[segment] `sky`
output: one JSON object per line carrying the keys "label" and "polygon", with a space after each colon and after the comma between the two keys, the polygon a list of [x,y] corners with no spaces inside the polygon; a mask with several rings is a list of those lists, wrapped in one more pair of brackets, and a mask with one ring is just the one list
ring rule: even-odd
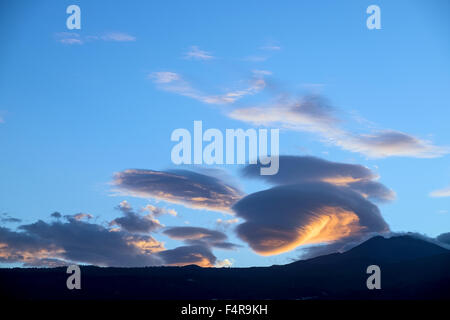
{"label": "sky", "polygon": [[[0,225],[0,266],[51,266],[77,262],[107,266],[186,265],[247,267],[280,264],[325,252],[344,250],[376,233],[416,232],[433,238],[450,231],[450,132],[448,128],[450,92],[450,23],[446,15],[450,8],[448,1],[186,1],[19,1],[4,1],[0,6]],[[202,121],[203,129],[279,129],[280,163],[278,175],[261,177],[259,164],[175,165],[171,159],[173,130],[183,127],[193,133],[194,121]],[[75,4],[81,8],[81,29],[68,30],[66,7]],[[381,29],[368,29],[366,7],[374,4],[380,7]]]}

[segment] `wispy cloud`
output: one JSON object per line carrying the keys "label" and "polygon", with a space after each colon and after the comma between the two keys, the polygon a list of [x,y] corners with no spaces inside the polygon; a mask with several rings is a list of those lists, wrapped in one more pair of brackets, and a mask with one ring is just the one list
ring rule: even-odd
{"label": "wispy cloud", "polygon": [[337,111],[324,99],[319,95],[304,96],[299,99],[290,100],[285,98],[272,104],[234,109],[228,114],[230,118],[262,126],[278,126],[295,131],[303,131],[316,134],[326,143],[338,146],[345,150],[360,153],[372,158],[380,158],[398,156],[425,158],[432,158],[441,156],[450,152],[449,148],[434,145],[431,141],[425,140],[403,132],[392,130],[373,130],[369,133],[355,132],[345,129],[342,125],[343,121],[337,115]]}
{"label": "wispy cloud", "polygon": [[[336,109],[320,94],[307,95],[299,98],[281,90],[271,82],[270,93],[276,97],[267,103],[233,109],[227,113],[230,118],[242,121],[256,126],[279,127],[294,131],[313,133],[325,144],[334,145],[348,151],[359,153],[371,158],[400,157],[431,158],[439,157],[450,153],[449,147],[435,145],[432,141],[420,138],[408,133],[392,129],[377,128],[372,124],[364,129],[354,129],[355,125],[362,121],[366,124],[370,122],[360,117],[351,121],[345,119],[346,115]],[[272,74],[267,70],[254,70],[248,87],[219,94],[207,94],[196,88],[179,74],[174,72],[166,71],[152,73],[148,76],[157,84],[159,89],[194,99],[207,104],[233,104],[244,97],[255,95],[267,87],[267,83],[264,77]],[[269,45],[266,49],[278,50],[278,46]]]}
{"label": "wispy cloud", "polygon": [[68,32],[61,32],[55,34],[56,41],[57,41],[64,44],[71,45],[79,45],[83,44],[83,41],[78,33]]}
{"label": "wispy cloud", "polygon": [[181,80],[181,78],[179,74],[173,72],[163,71],[161,72],[155,72],[151,74],[150,75],[149,77],[154,80],[155,83],[162,84],[171,83],[176,81]]}
{"label": "wispy cloud", "polygon": [[432,197],[450,197],[450,186],[445,188],[432,191],[429,195]]}
{"label": "wispy cloud", "polygon": [[267,85],[261,74],[257,74],[251,79],[248,87],[230,91],[220,94],[206,94],[192,86],[189,82],[185,80],[178,73],[166,71],[162,71],[160,72],[154,72],[149,75],[149,78],[153,80],[157,84],[159,89],[177,94],[191,98],[207,104],[231,104],[246,96],[253,95],[261,91]]}
{"label": "wispy cloud", "polygon": [[55,37],[56,41],[68,45],[81,45],[89,42],[93,42],[101,40],[103,41],[122,42],[129,42],[136,41],[136,37],[122,32],[114,32],[106,33],[99,35],[91,35],[83,36],[78,33],[72,32],[58,32],[60,33],[55,33]]}
{"label": "wispy cloud", "polygon": [[136,39],[136,37],[122,32],[110,32],[112,33],[107,33],[101,36],[101,39],[105,41],[127,42],[128,42],[137,40]]}
{"label": "wispy cloud", "polygon": [[220,219],[220,218],[216,220],[216,224],[220,226],[229,226],[235,224],[239,222],[239,219],[235,218],[231,219]]}
{"label": "wispy cloud", "polygon": [[191,46],[189,50],[185,55],[186,60],[187,59],[204,60],[210,60],[214,58],[209,52],[201,50],[199,47],[195,46]]}
{"label": "wispy cloud", "polygon": [[277,51],[281,50],[281,47],[277,45],[267,45],[260,47],[260,49],[270,51]]}

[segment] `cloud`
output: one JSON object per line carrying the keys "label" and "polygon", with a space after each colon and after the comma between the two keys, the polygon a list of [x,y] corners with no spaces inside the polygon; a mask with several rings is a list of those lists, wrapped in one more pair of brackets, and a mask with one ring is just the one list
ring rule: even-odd
{"label": "cloud", "polygon": [[51,267],[62,266],[75,263],[83,263],[103,266],[126,267],[139,267],[161,265],[174,265],[181,266],[191,264],[196,264],[203,267],[211,267],[215,265],[216,258],[207,245],[199,244],[179,247],[166,251],[163,244],[150,236],[105,228],[100,225],[77,220],[68,215],[69,219],[65,222],[56,222],[48,223],[40,220],[34,223],[20,226],[18,232],[0,226],[0,263],[21,263],[25,266],[42,267]]}
{"label": "cloud", "polygon": [[393,156],[398,156],[422,158],[433,158],[443,156],[449,152],[449,148],[437,146],[433,145],[431,141],[420,139],[408,134],[402,132],[391,130],[384,130],[373,133],[360,135],[347,133],[336,139],[336,144],[344,149],[354,152],[358,152],[373,158],[381,158]]}
{"label": "cloud", "polygon": [[135,41],[136,39],[136,37],[122,32],[109,32],[111,33],[107,33],[101,36],[101,39],[105,41],[125,42]]}
{"label": "cloud", "polygon": [[163,233],[173,239],[186,241],[193,240],[201,240],[210,243],[219,242],[227,239],[227,236],[223,233],[215,230],[211,230],[206,228],[196,227],[171,227],[163,231]]}
{"label": "cloud", "polygon": [[432,197],[450,197],[450,186],[445,188],[432,191],[429,195]]}
{"label": "cloud", "polygon": [[154,253],[164,250],[164,245],[150,236],[136,235],[120,231],[114,232],[100,225],[84,222],[71,218],[65,222],[60,221],[49,223],[40,220],[34,223],[20,226],[18,231],[13,231],[9,229],[0,227],[0,262],[10,263],[15,262],[20,262],[30,265],[40,266],[48,261],[57,262],[62,264],[70,261],[105,266],[119,266],[123,267],[157,265],[161,265],[162,261]]}
{"label": "cloud", "polygon": [[177,73],[164,71],[165,72],[155,72],[150,75],[150,78],[154,79],[155,82],[161,84],[165,83],[169,83],[180,80],[182,78]]}
{"label": "cloud", "polygon": [[310,156],[279,156],[280,170],[276,175],[268,176],[259,175],[261,164],[248,165],[242,170],[245,177],[261,179],[277,187],[248,195],[236,203],[233,208],[237,216],[246,221],[236,227],[236,232],[241,239],[249,244],[254,251],[262,255],[271,255],[286,252],[305,245],[316,245],[305,248],[303,252],[304,256],[310,257],[331,252],[345,250],[359,243],[370,235],[389,232],[389,228],[375,205],[368,200],[374,200],[382,202],[394,200],[395,193],[377,181],[378,175],[362,165],[333,162]]}
{"label": "cloud", "polygon": [[30,262],[23,263],[23,267],[51,267],[49,268],[63,267],[67,266],[71,264],[70,262],[64,261],[58,259],[48,258],[40,258],[42,259],[37,259],[33,260]]}
{"label": "cloud", "polygon": [[[211,267],[218,263],[222,265],[228,265],[227,261],[217,261],[211,250],[212,247],[231,249],[236,245],[226,242],[227,238],[225,234],[202,228],[194,228],[190,230],[185,230],[181,227],[168,229],[171,236],[190,244],[188,245],[166,250],[163,243],[149,235],[140,233],[146,226],[137,226],[138,221],[131,219],[121,221],[121,228],[112,228],[87,221],[83,219],[77,219],[77,215],[65,215],[63,220],[59,220],[62,216],[61,214],[53,214],[58,220],[50,223],[40,220],[34,223],[21,225],[15,230],[0,226],[0,263],[19,263],[27,267],[54,267],[72,264],[89,264],[101,266],[126,267],[141,267],[148,266],[196,264],[205,267]],[[117,207],[128,218],[130,213],[135,214],[128,202],[124,201]]]}
{"label": "cloud", "polygon": [[336,125],[338,120],[334,114],[334,110],[323,97],[316,95],[309,95],[297,100],[290,100],[282,99],[276,103],[263,106],[240,108],[232,110],[228,115],[234,119],[250,123],[254,125],[263,126],[280,126],[287,129],[321,133],[325,133]]}
{"label": "cloud", "polygon": [[280,169],[276,175],[271,175],[261,176],[260,173],[261,164],[247,165],[243,170],[243,176],[262,179],[274,185],[281,185],[301,183],[324,182],[339,186],[346,186],[359,193],[364,197],[371,200],[383,202],[394,200],[396,196],[394,192],[375,180],[378,179],[378,175],[374,174],[370,169],[361,165],[334,162],[310,156],[291,156],[281,155],[279,158],[279,165]]}
{"label": "cloud", "polygon": [[62,217],[62,214],[59,212],[56,211],[52,213],[51,216],[51,217],[56,218],[58,219]]}
{"label": "cloud", "polygon": [[79,45],[83,44],[83,41],[78,33],[70,32],[61,32],[55,34],[56,41],[57,41],[64,44],[71,45]]}
{"label": "cloud", "polygon": [[[400,157],[435,158],[450,153],[450,147],[435,146],[432,142],[401,131],[389,129],[351,130],[346,128],[355,122],[343,121],[342,113],[338,114],[336,108],[332,107],[324,97],[319,94],[308,95],[292,98],[290,94],[279,89],[272,81],[269,92],[277,98],[265,104],[237,108],[228,112],[228,117],[258,126],[281,127],[290,130],[312,133],[318,136],[322,142],[340,147],[345,150],[359,153],[371,158]],[[254,95],[262,91],[267,85],[264,76],[269,75],[267,71],[260,72],[256,71],[248,88],[230,91],[223,94],[214,95],[206,94],[195,88],[178,74],[171,72],[157,72],[150,74],[150,78],[157,84],[159,89],[194,99],[209,104],[232,104],[244,97]],[[245,58],[245,60],[256,62],[264,61],[269,57],[258,55]],[[191,57],[210,57],[195,46]],[[266,51],[280,50],[279,46],[270,44],[260,48]],[[357,122],[368,122],[360,116]]]}
{"label": "cloud", "polygon": [[281,47],[276,45],[267,45],[260,48],[262,50],[273,51],[277,51],[281,50]]}
{"label": "cloud", "polygon": [[6,213],[2,213],[0,216],[0,223],[4,223],[2,224],[9,223],[19,223],[23,220],[16,218],[15,218]]}
{"label": "cloud", "polygon": [[238,235],[243,241],[247,242],[254,251],[262,255],[271,255],[286,252],[302,245],[337,241],[345,238],[359,236],[369,233],[389,231],[389,227],[383,219],[377,207],[362,196],[348,187],[321,182],[311,182],[277,186],[273,188],[248,195],[232,206],[238,217],[244,218],[245,222],[237,226],[236,230]]}
{"label": "cloud", "polygon": [[203,103],[210,104],[216,104],[220,105],[225,104],[232,104],[246,96],[253,95],[265,88],[266,84],[261,75],[255,75],[251,80],[248,87],[246,88],[228,91],[222,94],[210,95],[212,94],[206,94],[199,90],[194,88],[190,83],[185,80],[177,73],[166,71],[159,72],[154,72],[149,75],[149,78],[153,80],[157,84],[159,89],[194,99]]}
{"label": "cloud", "polygon": [[79,221],[79,220],[88,219],[88,220],[93,218],[94,217],[90,214],[86,213],[80,213],[70,216],[71,217]]}
{"label": "cloud", "polygon": [[215,265],[216,268],[228,268],[232,266],[234,262],[233,259],[225,259],[216,262]]}
{"label": "cloud", "polygon": [[138,169],[130,169],[114,174],[113,184],[119,192],[127,195],[144,198],[151,198],[184,205],[191,208],[202,209],[231,213],[230,207],[238,200],[242,197],[243,193],[236,188],[214,177],[186,170],[159,171]]}
{"label": "cloud", "polygon": [[124,42],[128,42],[135,41],[136,37],[123,32],[113,32],[107,33],[100,35],[93,35],[81,36],[80,34],[73,32],[60,32],[54,34],[56,41],[68,45],[80,45],[84,44],[88,42],[93,42],[101,40],[103,41]]}
{"label": "cloud", "polygon": [[155,216],[155,217],[167,214],[174,216],[177,216],[178,214],[176,210],[172,209],[168,209],[160,207],[157,207],[150,204],[147,205],[140,210],[144,211],[149,212]]}
{"label": "cloud", "polygon": [[231,219],[226,219],[224,220],[219,218],[219,219],[216,220],[216,224],[221,227],[224,228],[228,228],[230,226],[239,222],[239,219],[235,218]]}
{"label": "cloud", "polygon": [[233,249],[238,246],[231,243],[227,242],[226,243],[227,237],[223,232],[200,227],[184,227],[172,227],[167,229],[162,232],[171,238],[176,240],[180,240],[192,245],[202,245],[210,247],[215,247],[225,249]]}
{"label": "cloud", "polygon": [[132,208],[127,201],[123,201],[117,208],[125,216],[117,218],[110,222],[110,226],[116,225],[120,226],[124,230],[134,233],[148,233],[159,229],[163,227],[159,221],[155,219],[152,213],[142,216],[134,212]]}
{"label": "cloud", "polygon": [[199,49],[197,46],[191,46],[189,50],[185,55],[185,58],[188,59],[205,60],[209,60],[214,58],[210,53]]}
{"label": "cloud", "polygon": [[213,267],[216,262],[216,258],[209,248],[205,246],[199,245],[192,245],[190,246],[184,246],[178,247],[174,249],[168,250],[163,251],[158,253],[158,256],[161,257],[166,265],[177,266],[182,266],[186,265],[195,264],[202,267]]}
{"label": "cloud", "polygon": [[342,128],[342,120],[336,116],[336,110],[322,97],[318,95],[309,95],[298,99],[290,99],[284,98],[270,105],[240,108],[230,111],[228,115],[230,118],[261,126],[276,126],[295,131],[302,131],[317,134],[326,143],[338,146],[345,150],[360,153],[372,158],[381,158],[395,156],[426,158],[432,158],[439,157],[450,152],[448,147],[434,146],[431,141],[420,139],[409,134],[393,130],[377,130],[367,133],[353,132]]}

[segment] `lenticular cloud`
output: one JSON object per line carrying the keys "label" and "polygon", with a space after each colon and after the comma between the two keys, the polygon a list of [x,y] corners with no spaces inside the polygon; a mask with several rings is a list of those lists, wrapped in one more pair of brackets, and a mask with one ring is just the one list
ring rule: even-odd
{"label": "lenticular cloud", "polygon": [[383,201],[394,198],[394,193],[374,180],[378,177],[368,169],[358,165],[335,163],[312,157],[290,157],[282,156],[280,160],[280,170],[278,175],[270,176],[260,176],[256,174],[259,165],[250,165],[245,168],[244,173],[248,176],[259,177],[277,186],[248,195],[236,203],[233,207],[236,215],[246,220],[235,229],[239,237],[244,241],[256,252],[262,255],[273,255],[289,251],[303,245],[336,242],[345,243],[345,239],[350,239],[353,243],[356,239],[365,237],[369,234],[389,232],[389,227],[382,217],[377,206],[368,199],[373,198]]}

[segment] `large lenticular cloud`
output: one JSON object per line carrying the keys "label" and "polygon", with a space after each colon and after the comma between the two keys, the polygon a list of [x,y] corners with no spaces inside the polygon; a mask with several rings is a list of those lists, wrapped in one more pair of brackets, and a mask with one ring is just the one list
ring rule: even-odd
{"label": "large lenticular cloud", "polygon": [[246,176],[261,178],[277,186],[270,189],[248,195],[235,204],[233,208],[237,215],[246,221],[236,228],[238,235],[243,241],[247,242],[254,251],[262,255],[269,255],[278,254],[292,250],[302,245],[339,242],[344,243],[348,240],[354,242],[372,233],[383,233],[389,231],[389,227],[382,217],[377,206],[368,200],[371,199],[385,201],[393,199],[395,194],[380,183],[373,180],[378,177],[367,168],[359,165],[346,164],[327,161],[313,157],[280,156],[280,172],[273,176],[261,176],[257,174],[260,165],[249,165],[243,170]]}
{"label": "large lenticular cloud", "polygon": [[356,192],[346,187],[335,186],[327,183],[306,183],[276,187],[249,195],[240,201],[233,207],[238,215],[247,221],[237,227],[238,236],[249,244],[254,251],[262,255],[271,255],[286,252],[302,245],[334,241],[343,238],[371,232],[386,232],[390,229],[381,216],[377,207]]}

